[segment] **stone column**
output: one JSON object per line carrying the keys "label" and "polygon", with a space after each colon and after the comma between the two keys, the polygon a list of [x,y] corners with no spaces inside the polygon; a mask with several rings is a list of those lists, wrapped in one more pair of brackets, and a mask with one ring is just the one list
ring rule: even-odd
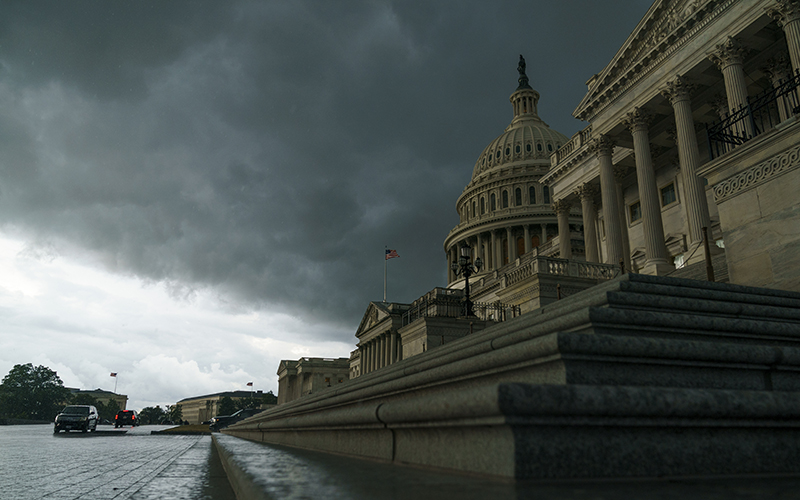
{"label": "stone column", "polygon": [[541,226],[541,231],[540,246],[547,242],[547,223],[543,223],[539,226]]}
{"label": "stone column", "polygon": [[391,365],[397,361],[397,332],[392,330],[390,337],[391,342],[390,359]]}
{"label": "stone column", "polygon": [[477,236],[477,250],[476,257],[480,257],[485,266],[486,264],[486,258],[484,248],[484,240],[483,235],[482,233]]}
{"label": "stone column", "polygon": [[[703,182],[697,175],[697,170],[700,164],[698,147],[692,113],[690,95],[692,88],[683,78],[679,77],[667,83],[667,87],[661,92],[670,102],[674,108],[680,166],[683,173],[684,186],[683,201],[685,205],[691,243],[698,244],[703,240],[702,227],[711,227],[708,207]],[[705,257],[696,252],[699,257]]]}
{"label": "stone column", "polygon": [[[768,59],[765,67],[761,68],[764,73],[768,76],[773,87],[777,88],[783,83],[787,82],[791,75],[791,69],[790,64],[784,54],[779,54],[777,57]],[[777,98],[777,104],[780,120],[783,122],[790,117],[789,103],[786,94]]]}
{"label": "stone column", "polygon": [[643,273],[659,275],[665,273],[674,268],[670,263],[666,248],[660,207],[659,194],[656,182],[650,149],[648,127],[649,116],[645,110],[635,107],[632,112],[628,113],[623,123],[629,128],[633,137],[636,165],[636,169],[642,215],[642,221],[646,258]]}
{"label": "stone column", "polygon": [[377,338],[376,338],[371,341],[372,346],[371,347],[371,371],[377,370],[378,349]]}
{"label": "stone column", "polygon": [[612,159],[614,144],[608,137],[601,135],[590,143],[589,149],[597,156],[599,164],[601,191],[601,196],[606,232],[606,244],[607,250],[606,263],[617,265],[623,254],[622,245],[622,224],[620,220],[617,194]]}
{"label": "stone column", "polygon": [[514,261],[514,253],[515,242],[512,242],[512,232],[510,227],[506,227],[506,240],[508,243],[507,250],[507,254],[508,262],[510,263]]}
{"label": "stone column", "polygon": [[[707,57],[713,62],[723,74],[730,114],[747,104],[747,89],[743,66],[743,59],[746,49],[739,41],[729,36],[725,42],[716,46],[716,50]],[[743,122],[743,129],[739,132],[744,132],[748,138],[753,137],[753,129],[748,117]]]}
{"label": "stone column", "polygon": [[626,214],[627,208],[625,204],[622,182],[626,176],[628,169],[624,167],[616,167],[614,171],[615,188],[619,213],[619,219],[621,223],[622,243],[622,256],[624,260],[626,272],[632,272],[630,244],[628,232],[627,216]]}
{"label": "stone column", "polygon": [[523,226],[524,232],[524,242],[525,240],[524,250],[526,254],[530,252],[532,248],[531,245],[531,241],[530,228],[528,224],[524,224]]}
{"label": "stone column", "polygon": [[596,212],[594,206],[594,197],[596,193],[596,187],[586,183],[576,189],[575,193],[581,201],[582,214],[583,218],[585,253],[587,262],[599,262],[598,249],[598,241],[596,229]]}
{"label": "stone column", "polygon": [[561,199],[553,203],[553,210],[556,212],[558,221],[559,247],[560,258],[565,259],[572,259],[569,225],[569,213],[571,205],[567,200]]}
{"label": "stone column", "polygon": [[495,230],[492,230],[491,233],[492,254],[493,270],[495,270],[502,266],[500,258],[501,253],[498,249],[498,242]]}
{"label": "stone column", "polygon": [[792,68],[796,73],[800,68],[800,2],[797,0],[776,0],[775,5],[767,10],[767,14],[774,19],[783,30],[785,34],[791,62]]}

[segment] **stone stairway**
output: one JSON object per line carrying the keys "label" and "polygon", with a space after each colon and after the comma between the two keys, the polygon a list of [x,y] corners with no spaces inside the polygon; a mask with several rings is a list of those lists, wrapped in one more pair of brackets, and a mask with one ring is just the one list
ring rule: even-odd
{"label": "stone stairway", "polygon": [[800,470],[800,322],[800,294],[702,281],[629,274],[461,339],[322,392],[280,406],[229,428],[226,433],[254,440],[408,464],[437,467],[516,478],[599,477],[795,472]]}

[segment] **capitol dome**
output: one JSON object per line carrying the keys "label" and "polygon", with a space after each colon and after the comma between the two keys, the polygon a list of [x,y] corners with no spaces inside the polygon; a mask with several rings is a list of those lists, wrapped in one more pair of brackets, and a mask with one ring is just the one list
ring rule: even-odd
{"label": "capitol dome", "polygon": [[[534,250],[547,252],[549,256],[558,249],[546,243],[558,234],[557,217],[551,205],[549,187],[539,183],[540,178],[549,171],[550,156],[569,140],[566,136],[550,128],[538,115],[539,93],[530,86],[526,75],[524,58],[520,57],[518,86],[510,98],[513,110],[513,118],[506,130],[483,150],[475,163],[471,179],[455,203],[460,222],[448,235],[444,244],[448,265],[459,258],[458,247],[468,246],[473,249],[473,259],[479,257],[485,263],[482,272],[492,272]],[[451,286],[459,281],[454,272],[449,271],[448,281]],[[570,223],[580,225],[580,216],[570,217]]]}

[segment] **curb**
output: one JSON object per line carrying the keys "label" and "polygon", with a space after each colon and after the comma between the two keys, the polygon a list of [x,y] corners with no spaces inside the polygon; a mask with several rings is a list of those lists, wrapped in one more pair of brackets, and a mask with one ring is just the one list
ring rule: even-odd
{"label": "curb", "polygon": [[228,481],[236,496],[237,500],[270,500],[273,498],[266,494],[261,486],[256,483],[254,476],[246,471],[235,458],[232,452],[227,449],[220,441],[217,435],[212,434],[212,441],[218,452],[220,460],[227,476]]}

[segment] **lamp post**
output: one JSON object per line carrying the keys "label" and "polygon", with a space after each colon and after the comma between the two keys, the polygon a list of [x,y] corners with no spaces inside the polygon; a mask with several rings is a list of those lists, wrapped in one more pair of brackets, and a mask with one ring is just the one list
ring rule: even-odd
{"label": "lamp post", "polygon": [[473,274],[478,272],[482,266],[482,261],[480,257],[475,258],[474,266],[471,260],[471,247],[465,245],[460,248],[461,255],[457,262],[451,263],[451,269],[456,276],[463,275],[465,279],[465,316],[474,316],[472,304],[470,297],[469,277]]}

